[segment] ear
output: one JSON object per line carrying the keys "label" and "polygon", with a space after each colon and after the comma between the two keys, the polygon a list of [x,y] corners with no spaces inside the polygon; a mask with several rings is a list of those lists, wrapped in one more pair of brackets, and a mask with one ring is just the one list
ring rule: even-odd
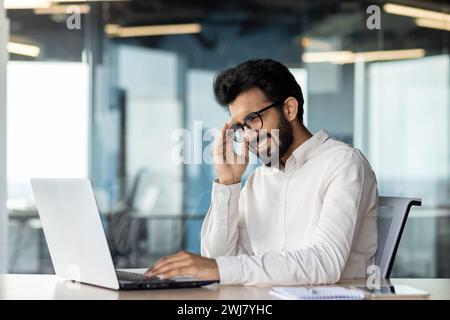
{"label": "ear", "polygon": [[298,100],[293,97],[288,97],[284,102],[284,104],[282,108],[283,110],[283,112],[287,120],[290,122],[296,119],[297,118],[298,108]]}

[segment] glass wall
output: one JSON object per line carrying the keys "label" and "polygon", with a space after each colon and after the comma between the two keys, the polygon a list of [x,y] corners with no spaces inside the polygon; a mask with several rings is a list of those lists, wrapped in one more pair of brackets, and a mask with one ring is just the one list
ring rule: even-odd
{"label": "glass wall", "polygon": [[[238,1],[216,1],[212,4],[195,1],[142,1],[74,3],[82,9],[79,24],[69,29],[78,16],[69,13],[44,12],[34,9],[8,9],[11,42],[28,44],[40,49],[36,56],[10,53],[8,88],[8,194],[10,209],[9,271],[48,272],[52,270],[38,218],[29,193],[28,178],[33,175],[58,176],[87,176],[91,179],[115,263],[121,267],[145,267],[161,256],[183,249],[198,253],[200,246],[200,227],[210,202],[212,182],[215,178],[214,166],[206,159],[217,131],[229,117],[227,110],[217,105],[213,98],[212,83],[216,72],[251,58],[274,58],[287,65],[301,85],[305,96],[305,122],[312,133],[324,128],[335,137],[361,149],[370,161],[377,175],[380,195],[421,197],[424,206],[412,210],[401,242],[393,273],[403,277],[449,277],[450,189],[450,154],[449,51],[448,30],[426,26],[420,18],[403,15],[386,7],[387,2],[377,2],[374,16],[366,12],[370,3],[358,1],[287,1],[283,2],[253,1],[245,4]],[[403,1],[402,5],[418,7],[435,12],[449,12],[446,1]],[[246,176],[259,164],[254,158]]]}
{"label": "glass wall", "polygon": [[397,255],[395,274],[400,277],[428,276],[437,277],[440,269],[448,269],[450,258],[448,249],[450,193],[450,127],[449,90],[450,68],[448,55],[438,55],[417,60],[394,62],[372,63],[368,69],[369,109],[367,116],[369,124],[368,129],[369,144],[367,154],[378,177],[380,194],[421,198],[423,202],[422,207],[413,209],[406,226],[404,240]]}

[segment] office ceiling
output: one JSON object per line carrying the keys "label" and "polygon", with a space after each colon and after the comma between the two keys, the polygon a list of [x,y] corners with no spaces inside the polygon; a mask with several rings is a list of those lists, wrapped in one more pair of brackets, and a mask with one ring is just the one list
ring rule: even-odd
{"label": "office ceiling", "polygon": [[[134,25],[168,23],[190,21],[200,21],[205,20],[218,23],[234,23],[239,22],[249,26],[253,23],[257,25],[273,23],[277,18],[282,19],[286,23],[298,24],[302,26],[320,21],[331,16],[337,17],[341,16],[345,18],[351,13],[361,13],[370,5],[377,4],[381,6],[387,2],[392,2],[441,11],[445,8],[450,12],[450,6],[447,0],[427,0],[415,1],[397,0],[391,1],[369,0],[348,0],[344,1],[330,0],[249,0],[244,1],[240,0],[132,0],[120,2],[111,2],[106,4],[108,21],[124,25]],[[336,19],[331,21],[338,25],[343,23],[342,19]],[[209,19],[213,14],[214,20]]]}
{"label": "office ceiling", "polygon": [[[399,45],[406,47],[423,46],[431,47],[436,46],[435,50],[442,50],[442,42],[448,50],[448,41],[442,41],[445,33],[429,29],[417,28],[412,18],[382,14],[382,31],[368,36],[364,21],[367,17],[365,10],[369,5],[376,4],[382,6],[386,1],[373,0],[367,1],[349,0],[345,1],[327,0],[244,0],[126,0],[124,1],[104,1],[91,3],[92,11],[103,19],[103,24],[117,24],[123,26],[132,26],[197,22],[212,26],[238,26],[241,35],[257,32],[269,25],[282,25],[294,38],[304,35],[322,37],[340,37],[344,47],[353,50],[363,50],[379,46],[382,40],[384,48],[393,48]],[[55,57],[66,54],[68,48],[83,47],[85,34],[81,32],[72,32],[69,43],[67,43],[67,32],[64,19],[57,15],[35,15],[32,10],[9,10],[8,15],[11,20],[11,34],[13,38],[29,40],[43,44],[53,52]],[[413,1],[395,0],[395,3],[441,11],[450,10],[447,0]],[[158,40],[154,37],[150,39],[140,39],[140,44],[154,46]],[[404,43],[413,39],[418,43]],[[56,38],[59,44],[54,43]]]}

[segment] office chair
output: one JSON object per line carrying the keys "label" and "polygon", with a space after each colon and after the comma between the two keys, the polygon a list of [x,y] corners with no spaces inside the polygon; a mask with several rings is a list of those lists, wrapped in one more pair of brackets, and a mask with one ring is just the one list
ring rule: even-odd
{"label": "office chair", "polygon": [[[132,182],[131,190],[127,194],[124,200],[118,204],[116,208],[109,215],[109,219],[108,238],[110,249],[115,260],[120,259],[125,260],[120,267],[127,267],[139,265],[137,261],[140,255],[140,245],[142,241],[147,239],[148,235],[147,224],[138,219],[135,219],[135,216],[145,210],[151,211],[157,198],[157,194],[147,192],[153,190],[151,185],[149,184],[151,176],[149,170],[145,169],[140,169]],[[148,197],[152,197],[150,204],[141,197]]]}
{"label": "office chair", "polygon": [[383,197],[379,196],[379,209],[377,221],[378,246],[375,258],[375,263],[380,269],[380,275],[382,279],[387,279],[390,275],[395,257],[409,212],[412,206],[421,206],[421,199],[415,198],[389,197]]}

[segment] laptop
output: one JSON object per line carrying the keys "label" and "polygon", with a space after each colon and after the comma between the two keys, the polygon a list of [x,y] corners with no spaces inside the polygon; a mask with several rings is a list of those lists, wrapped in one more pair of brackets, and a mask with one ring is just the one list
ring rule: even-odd
{"label": "laptop", "polygon": [[186,288],[198,287],[218,282],[218,280],[210,281],[188,276],[177,277],[166,279],[159,279],[158,277],[146,278],[143,275],[146,269],[129,269],[115,270],[91,184],[88,179],[31,179],[32,188],[45,236],[56,275],[66,279],[116,290]]}

